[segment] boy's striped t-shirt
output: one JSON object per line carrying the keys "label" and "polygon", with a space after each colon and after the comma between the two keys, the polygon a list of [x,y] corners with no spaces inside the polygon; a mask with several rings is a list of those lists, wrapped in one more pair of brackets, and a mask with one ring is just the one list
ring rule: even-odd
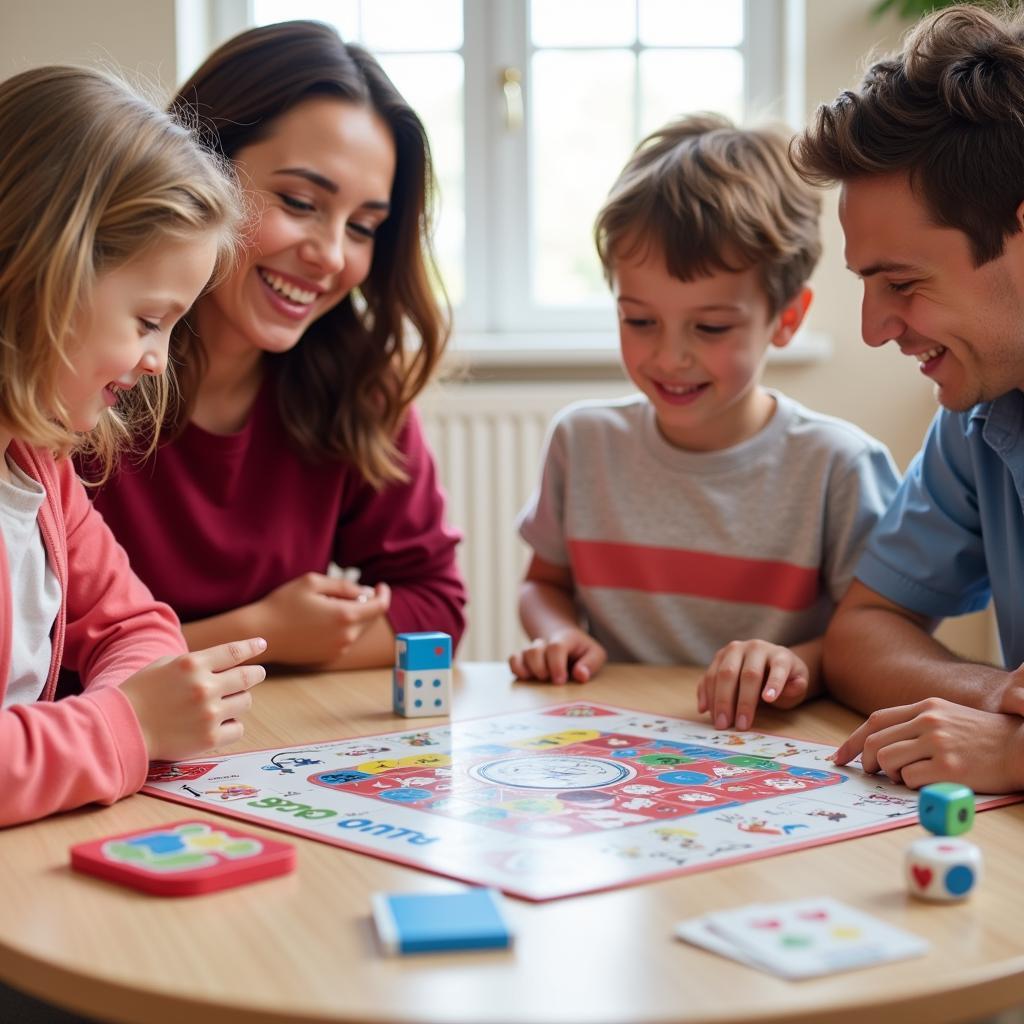
{"label": "boy's striped t-shirt", "polygon": [[836,603],[848,585],[865,538],[895,493],[899,477],[886,447],[850,423],[808,410],[780,393],[770,392],[777,402],[773,418],[757,435],[731,448],[715,452],[690,452],[673,447],[658,431],[652,406],[642,395],[611,402],[581,402],[560,413],[550,430],[540,486],[520,517],[520,533],[541,559],[571,569],[585,623],[615,661],[706,664],[726,641],[758,638],[789,646],[822,635]]}

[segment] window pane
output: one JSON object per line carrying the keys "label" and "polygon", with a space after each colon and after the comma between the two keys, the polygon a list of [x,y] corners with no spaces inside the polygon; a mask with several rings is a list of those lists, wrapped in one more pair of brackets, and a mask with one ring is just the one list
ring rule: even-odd
{"label": "window pane", "polygon": [[262,25],[294,19],[318,20],[333,25],[345,41],[356,41],[359,36],[359,0],[253,0],[254,25]]}
{"label": "window pane", "polygon": [[536,47],[630,46],[636,39],[636,15],[635,0],[531,0],[531,37]]}
{"label": "window pane", "polygon": [[644,52],[640,58],[642,133],[646,135],[670,119],[687,112],[711,110],[725,114],[738,123],[743,118],[743,59],[736,50],[658,50]]}
{"label": "window pane", "polygon": [[463,39],[462,0],[384,0],[364,0],[362,7],[362,41],[370,50],[398,50],[415,51],[460,49]]}
{"label": "window pane", "polygon": [[592,240],[592,225],[601,204],[633,146],[634,56],[628,51],[575,52],[547,51],[534,56],[532,66],[531,203],[531,292],[540,305],[561,306],[607,301],[607,293]]}
{"label": "window pane", "polygon": [[385,71],[406,100],[418,113],[428,133],[440,194],[436,207],[434,245],[443,281],[454,306],[463,300],[465,289],[465,180],[463,130],[463,60],[458,54],[437,53],[417,55],[381,55],[379,59]]}
{"label": "window pane", "polygon": [[641,43],[646,46],[738,46],[743,42],[743,0],[715,0],[714,4],[703,0],[639,0],[639,31]]}

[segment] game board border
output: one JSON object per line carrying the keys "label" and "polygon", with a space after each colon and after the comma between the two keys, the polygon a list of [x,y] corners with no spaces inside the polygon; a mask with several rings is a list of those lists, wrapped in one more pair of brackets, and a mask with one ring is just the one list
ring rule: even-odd
{"label": "game board border", "polygon": [[[539,896],[493,880],[490,876],[474,876],[471,869],[452,873],[384,849],[370,850],[351,841],[310,832],[286,822],[267,823],[267,818],[234,809],[233,805],[220,806],[152,788],[147,784],[139,791],[143,794],[200,810],[215,816],[223,816],[253,823],[271,832],[282,831],[310,841],[338,847],[363,855],[391,862],[463,883],[491,886],[511,896],[533,903],[542,903],[666,880],[807,849],[915,825],[917,818],[885,821],[832,836],[820,836],[787,844],[784,849],[768,847],[713,861],[675,867],[634,878],[623,879],[556,894]],[[489,713],[448,722],[448,726],[494,718],[521,715],[579,704],[584,704],[605,710],[657,717],[661,715],[676,721],[697,724],[694,719],[680,718],[663,713],[580,699],[536,707]],[[977,797],[977,812],[1024,802],[1024,793]],[[153,764],[186,764],[287,749],[279,745],[173,762],[153,762]],[[305,741],[306,745],[322,745],[389,735],[403,731],[399,729],[384,733],[373,733],[329,739]],[[778,739],[820,744],[820,741],[755,729],[758,735]],[[833,770],[845,775],[851,770],[845,766],[836,766]],[[732,734],[738,730],[713,730]],[[426,728],[445,728],[441,725]]]}

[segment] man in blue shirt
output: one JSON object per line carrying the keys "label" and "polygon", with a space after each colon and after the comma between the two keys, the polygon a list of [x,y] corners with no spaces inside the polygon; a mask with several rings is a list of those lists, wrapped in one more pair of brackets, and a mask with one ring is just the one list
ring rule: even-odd
{"label": "man in blue shirt", "polygon": [[[915,787],[940,780],[960,781],[987,793],[1024,788],[1024,630],[1024,593],[1014,589],[1024,570],[1024,123],[1024,22],[1019,15],[1000,17],[976,8],[953,8],[926,18],[908,39],[901,54],[872,65],[857,92],[845,92],[819,111],[793,149],[794,162],[808,181],[841,184],[840,210],[848,266],[863,281],[862,334],[872,348],[894,341],[933,383],[941,408],[889,511],[876,529],[826,636],[823,671],[829,688],[840,700],[872,715],[836,752],[839,765],[861,753],[864,766]],[[931,636],[940,619],[980,609],[994,598],[1006,669],[964,662]]]}

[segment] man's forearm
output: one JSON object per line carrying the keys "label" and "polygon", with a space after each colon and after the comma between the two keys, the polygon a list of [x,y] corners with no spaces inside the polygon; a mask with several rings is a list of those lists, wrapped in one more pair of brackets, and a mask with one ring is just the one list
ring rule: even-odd
{"label": "man's forearm", "polygon": [[916,623],[897,613],[877,607],[853,607],[839,610],[826,633],[823,662],[825,686],[841,702],[864,713],[887,707],[910,704],[932,695],[986,711],[998,711],[1001,692],[1007,680],[1007,673],[997,668],[961,660]]}

